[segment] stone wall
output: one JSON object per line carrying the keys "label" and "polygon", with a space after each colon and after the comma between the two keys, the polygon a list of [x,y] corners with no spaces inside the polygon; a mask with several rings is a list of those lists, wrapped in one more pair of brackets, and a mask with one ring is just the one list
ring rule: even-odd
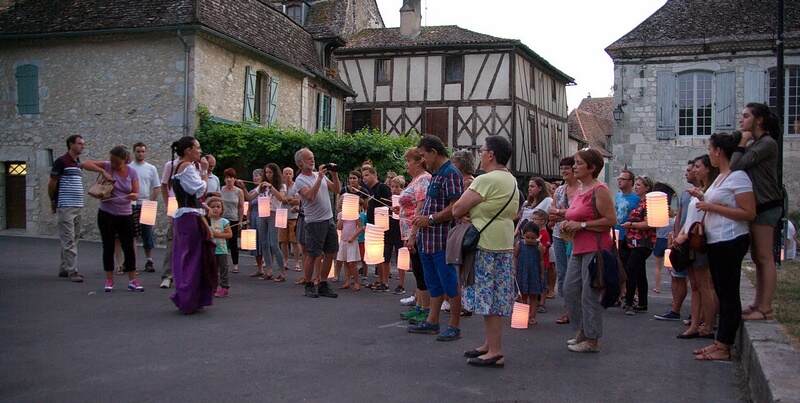
{"label": "stone wall", "polygon": [[[689,60],[678,58],[666,58],[656,63],[650,62],[635,63],[628,61],[615,60],[615,104],[625,101],[623,120],[615,123],[612,145],[614,158],[612,162],[614,176],[626,165],[638,175],[647,175],[655,180],[668,183],[678,190],[685,188],[684,171],[688,160],[707,152],[707,136],[679,136],[666,140],[659,140],[656,136],[656,115],[657,95],[656,72],[662,70],[680,71],[697,70],[718,71],[735,70],[736,111],[740,111],[744,106],[744,81],[745,70],[756,68],[765,70],[776,66],[775,58],[771,54],[753,53],[733,56],[706,55],[702,60]],[[789,197],[790,212],[800,208],[800,174],[791,167],[800,165],[800,135],[785,138],[784,165],[784,181]],[[787,51],[786,64],[800,64],[800,55],[795,51]],[[736,127],[740,113],[736,112]]]}
{"label": "stone wall", "polygon": [[[160,169],[169,157],[169,144],[183,134],[184,47],[174,34],[143,34],[132,36],[110,36],[4,42],[0,62],[0,161],[19,160],[28,162],[27,234],[56,235],[55,216],[50,213],[47,185],[51,166],[50,155],[56,158],[65,152],[65,138],[72,134],[82,134],[86,140],[86,149],[82,159],[107,159],[107,151],[116,144],[131,145],[140,140],[150,145],[150,160]],[[40,115],[18,115],[16,108],[16,90],[15,67],[22,64],[36,64],[39,68]],[[97,203],[87,196],[87,204],[82,219],[82,237],[98,239],[96,220]],[[83,178],[87,188],[95,178],[94,174],[86,173]]]}

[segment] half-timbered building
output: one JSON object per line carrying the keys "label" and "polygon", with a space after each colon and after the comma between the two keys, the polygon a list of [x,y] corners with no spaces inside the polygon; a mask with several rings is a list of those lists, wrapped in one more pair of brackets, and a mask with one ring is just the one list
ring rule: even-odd
{"label": "half-timbered building", "polygon": [[568,146],[566,85],[575,84],[572,78],[552,65],[518,40],[499,38],[454,26],[422,26],[419,0],[405,1],[401,9],[401,26],[397,28],[379,28],[362,30],[348,39],[346,44],[334,52],[340,78],[358,94],[345,103],[345,131],[355,131],[369,127],[396,134],[415,132],[438,135],[450,148],[478,150],[486,136],[499,135],[507,137],[516,149],[511,168],[520,176],[539,175],[552,178],[558,175],[558,159],[566,153]]}

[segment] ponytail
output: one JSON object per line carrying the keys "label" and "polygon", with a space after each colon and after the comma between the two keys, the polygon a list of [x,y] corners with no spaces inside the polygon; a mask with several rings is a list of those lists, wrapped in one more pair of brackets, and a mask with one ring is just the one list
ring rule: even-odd
{"label": "ponytail", "polygon": [[762,103],[749,103],[745,105],[750,111],[754,118],[761,118],[762,122],[761,127],[771,136],[776,139],[780,131],[780,122],[776,114],[766,105]]}

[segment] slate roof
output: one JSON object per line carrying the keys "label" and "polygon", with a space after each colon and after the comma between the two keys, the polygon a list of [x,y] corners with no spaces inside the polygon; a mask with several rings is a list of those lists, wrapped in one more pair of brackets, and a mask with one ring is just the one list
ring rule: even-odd
{"label": "slate roof", "polygon": [[574,83],[574,79],[553,66],[519,40],[502,38],[476,32],[453,25],[445,26],[423,26],[418,36],[414,38],[408,38],[401,35],[400,28],[375,28],[363,30],[349,38],[346,45],[336,50],[337,54],[361,53],[371,51],[398,51],[416,49],[482,47],[517,47],[550,70],[567,83]]}
{"label": "slate roof", "polygon": [[568,134],[573,137],[584,140],[589,146],[598,150],[606,157],[610,157],[611,155],[607,148],[607,140],[613,133],[613,119],[614,99],[611,97],[597,98],[587,97],[582,100],[579,106],[568,114]]}
{"label": "slate roof", "polygon": [[[605,51],[613,57],[617,56],[632,55],[633,51],[659,47],[685,45],[701,45],[728,44],[728,47],[718,47],[722,50],[766,48],[771,48],[776,34],[777,20],[777,2],[762,0],[668,0],[662,7],[628,33],[607,47]],[[785,37],[798,39],[794,41],[787,41],[787,48],[791,43],[800,44],[800,0],[785,1],[784,27]],[[694,52],[705,50],[701,47]]]}
{"label": "slate roof", "polygon": [[227,39],[232,39],[266,54],[296,70],[319,78],[351,96],[356,94],[337,77],[328,77],[317,55],[311,34],[262,0],[61,0],[57,1],[39,0],[19,0],[5,11],[0,11],[0,38],[82,32],[135,29],[152,30],[182,27],[198,28]]}

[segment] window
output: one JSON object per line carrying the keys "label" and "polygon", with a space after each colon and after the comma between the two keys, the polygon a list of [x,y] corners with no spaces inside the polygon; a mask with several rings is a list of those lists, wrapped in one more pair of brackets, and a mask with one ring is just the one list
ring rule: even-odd
{"label": "window", "polygon": [[286,7],[286,15],[299,24],[302,25],[304,24],[303,17],[303,10],[302,6],[298,5],[292,5]]}
{"label": "window", "polygon": [[392,78],[392,59],[376,59],[376,85],[390,85]]}
{"label": "window", "polygon": [[552,101],[556,101],[557,99],[557,88],[555,79],[551,77],[551,81],[552,89],[551,95]]}
{"label": "window", "polygon": [[39,98],[38,69],[37,65],[25,65],[17,66],[15,75],[17,86],[17,106],[19,114],[39,114]]}
{"label": "window", "polygon": [[463,56],[445,56],[445,84],[454,83],[463,83],[464,67]]}
{"label": "window", "polygon": [[23,176],[27,175],[27,164],[23,162],[24,163],[10,163],[8,166],[8,170],[7,174],[10,176]]}
{"label": "window", "polygon": [[528,119],[530,140],[530,152],[534,154],[537,153],[538,132],[538,128],[536,123],[536,119],[535,115],[529,115]]}
{"label": "window", "polygon": [[[784,78],[785,82],[785,95],[782,127],[784,128],[784,134],[789,135],[800,135],[800,66],[787,66]],[[768,105],[774,110],[777,103],[776,69],[772,68],[769,72],[769,92]]]}
{"label": "window", "polygon": [[710,135],[712,131],[712,73],[706,72],[691,72],[678,75],[678,134],[686,136],[697,135]]}
{"label": "window", "polygon": [[557,125],[556,132],[552,137],[552,155],[557,158],[559,158],[562,154],[560,148],[560,140],[562,136],[562,127]]}
{"label": "window", "polygon": [[317,131],[326,130],[331,129],[331,97],[327,95],[319,93],[317,98],[318,106],[318,118]]}
{"label": "window", "polygon": [[254,113],[253,120],[259,123],[265,123],[268,113],[269,87],[269,78],[263,71],[258,71],[256,77],[256,84]]}

